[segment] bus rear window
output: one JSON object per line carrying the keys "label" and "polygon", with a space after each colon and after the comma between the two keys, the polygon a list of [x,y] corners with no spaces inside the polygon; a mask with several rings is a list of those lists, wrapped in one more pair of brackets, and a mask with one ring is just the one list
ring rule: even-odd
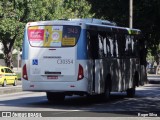
{"label": "bus rear window", "polygon": [[76,45],[77,41],[79,38],[81,29],[80,26],[72,26],[67,25],[63,26],[32,26],[28,28],[28,39],[30,43],[31,46],[36,47],[71,47]]}

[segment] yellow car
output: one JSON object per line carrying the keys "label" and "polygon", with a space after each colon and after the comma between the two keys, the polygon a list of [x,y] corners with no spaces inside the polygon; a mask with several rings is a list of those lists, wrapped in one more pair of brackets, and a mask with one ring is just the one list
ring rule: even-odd
{"label": "yellow car", "polygon": [[4,87],[7,85],[12,85],[16,86],[17,84],[17,77],[16,73],[13,72],[10,68],[2,66],[0,66],[0,84]]}

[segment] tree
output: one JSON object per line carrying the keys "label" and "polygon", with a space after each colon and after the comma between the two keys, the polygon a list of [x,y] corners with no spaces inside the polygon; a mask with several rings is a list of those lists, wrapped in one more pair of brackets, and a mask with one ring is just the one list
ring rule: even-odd
{"label": "tree", "polygon": [[95,1],[91,0],[87,0],[92,6],[92,10],[91,8],[92,13],[94,13],[96,18],[104,19],[115,22],[120,26],[127,26],[129,25],[128,20],[129,22],[129,0],[99,0]]}
{"label": "tree", "polygon": [[0,41],[2,42],[3,46],[4,56],[6,57],[4,57],[6,64],[6,65],[11,67],[12,65],[12,53],[13,47],[15,40],[20,36],[18,36],[20,32],[19,28],[22,24],[17,21],[16,11],[14,9],[14,4],[11,4],[13,3],[6,0],[2,0],[4,1],[0,1],[0,18],[1,22],[0,27]]}
{"label": "tree", "polygon": [[12,56],[12,52],[14,48],[21,48],[22,44],[23,34],[25,24],[30,21],[49,20],[59,19],[78,18],[82,17],[82,18],[86,17],[90,17],[94,15],[89,13],[91,6],[84,0],[41,0],[43,1],[37,0],[1,0],[0,3],[0,41],[1,41],[3,45],[4,57],[6,64],[6,65],[10,67],[13,66]]}
{"label": "tree", "polygon": [[[144,48],[144,56],[146,59],[147,52],[150,51],[151,51],[152,55],[157,56],[159,52],[160,36],[160,1],[158,0],[133,0],[133,27],[136,28],[140,29],[142,30],[143,38],[142,38],[147,48]],[[95,17],[105,19],[109,19],[107,20],[113,21],[117,23],[117,25],[127,27],[129,26],[129,0],[99,0],[95,1],[91,0],[87,0],[91,5],[92,3],[92,13],[95,13]]]}
{"label": "tree", "polygon": [[146,41],[147,49],[148,47],[147,52],[150,51],[151,51],[151,54],[157,58],[159,53],[160,36],[160,21],[160,1],[158,0],[144,0],[146,1],[140,0],[135,0],[135,26],[140,28],[143,32],[144,38]]}

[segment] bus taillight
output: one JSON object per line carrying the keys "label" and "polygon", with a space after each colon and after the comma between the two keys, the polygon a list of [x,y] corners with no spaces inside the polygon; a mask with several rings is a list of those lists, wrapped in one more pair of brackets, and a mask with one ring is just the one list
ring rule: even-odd
{"label": "bus taillight", "polygon": [[84,78],[84,73],[82,65],[79,64],[78,75],[78,80],[80,80]]}
{"label": "bus taillight", "polygon": [[28,80],[27,70],[26,63],[23,67],[23,71],[22,75],[23,79]]}

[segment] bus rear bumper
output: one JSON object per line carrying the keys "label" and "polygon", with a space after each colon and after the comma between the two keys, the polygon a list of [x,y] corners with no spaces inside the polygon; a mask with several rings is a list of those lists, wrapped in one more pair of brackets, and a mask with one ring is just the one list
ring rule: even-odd
{"label": "bus rear bumper", "polygon": [[25,80],[22,80],[22,90],[25,91],[46,92],[75,92],[73,91],[78,92],[86,92],[87,94],[88,87],[87,80],[85,79],[82,80],[74,82],[45,82],[47,81],[43,82],[33,82]]}

